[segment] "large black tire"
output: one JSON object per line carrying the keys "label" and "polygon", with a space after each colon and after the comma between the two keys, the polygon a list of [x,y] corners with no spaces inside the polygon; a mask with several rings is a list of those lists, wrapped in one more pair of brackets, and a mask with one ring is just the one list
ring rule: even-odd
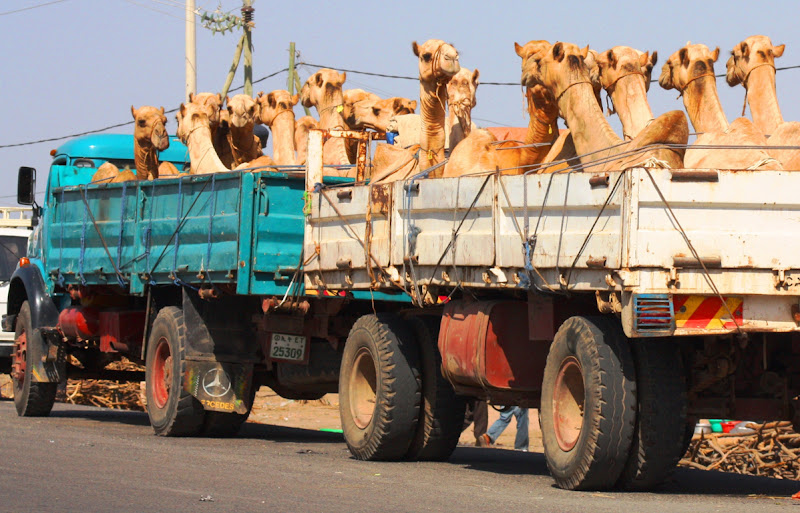
{"label": "large black tire", "polygon": [[466,407],[466,398],[456,395],[452,386],[443,376],[441,370],[442,359],[438,349],[439,317],[427,317],[408,316],[407,319],[416,337],[420,349],[422,373],[422,390],[420,416],[415,437],[405,459],[414,460],[443,461],[448,459],[457,446],[462,431]]}
{"label": "large black tire", "polygon": [[348,448],[355,458],[362,460],[401,460],[405,456],[414,437],[419,416],[421,381],[419,366],[419,349],[406,322],[394,314],[363,315],[351,328],[344,350],[341,365],[339,387],[340,411],[343,432]]}
{"label": "large black tire", "polygon": [[616,319],[601,317],[571,317],[561,325],[550,348],[544,372],[540,417],[545,457],[550,472],[559,487],[574,490],[599,490],[613,487],[622,473],[631,443],[636,416],[636,388],[634,364],[627,341]]}
{"label": "large black tire", "polygon": [[22,305],[16,319],[14,351],[12,355],[12,364],[18,372],[12,371],[12,386],[15,406],[19,416],[34,417],[49,416],[55,401],[58,383],[45,383],[33,382],[32,367],[29,362],[40,361],[46,353],[46,343],[38,332],[34,332],[31,322],[30,304],[26,300]]}
{"label": "large black tire", "polygon": [[158,312],[151,331],[146,352],[146,388],[147,410],[151,424],[156,434],[162,436],[191,436],[199,434],[203,429],[205,418],[205,412],[200,402],[190,394],[184,390],[183,383],[186,368],[185,351],[187,346],[185,321],[182,310],[175,307],[164,307]]}
{"label": "large black tire", "polygon": [[629,456],[618,485],[625,490],[640,491],[652,489],[667,479],[685,452],[685,442],[687,427],[687,396],[686,383],[678,344],[668,339],[640,339],[631,341],[636,371],[638,414]]}

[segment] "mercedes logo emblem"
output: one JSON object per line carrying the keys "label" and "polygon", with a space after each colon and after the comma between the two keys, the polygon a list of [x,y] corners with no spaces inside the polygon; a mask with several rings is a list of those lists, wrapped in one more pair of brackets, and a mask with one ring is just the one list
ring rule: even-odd
{"label": "mercedes logo emblem", "polygon": [[221,397],[228,393],[231,387],[231,383],[227,374],[221,368],[213,368],[204,375],[202,382],[203,390],[211,397]]}

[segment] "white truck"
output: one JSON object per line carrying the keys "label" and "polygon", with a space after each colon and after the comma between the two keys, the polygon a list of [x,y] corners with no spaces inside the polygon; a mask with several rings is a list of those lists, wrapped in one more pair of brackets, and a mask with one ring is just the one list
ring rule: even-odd
{"label": "white truck", "polygon": [[[0,207],[0,309],[5,312],[9,287],[9,281],[21,257],[26,256],[29,235],[32,233],[31,212],[30,208],[20,207]],[[14,340],[14,333],[0,332],[0,373],[7,373],[10,368],[10,358],[13,350]]]}
{"label": "white truck", "polygon": [[445,179],[427,179],[421,175],[386,185],[364,183],[322,186],[321,141],[335,132],[312,132],[309,143],[304,270],[306,293],[358,300],[366,291],[373,295],[370,307],[352,328],[344,349],[339,388],[344,437],[353,455],[361,459],[447,459],[459,438],[465,396],[538,408],[547,463],[559,487],[574,489],[648,489],[662,482],[683,455],[697,418],[798,419],[800,388],[800,203],[795,195],[800,188],[800,172],[635,168],[606,173],[574,172],[510,176],[494,173]]}

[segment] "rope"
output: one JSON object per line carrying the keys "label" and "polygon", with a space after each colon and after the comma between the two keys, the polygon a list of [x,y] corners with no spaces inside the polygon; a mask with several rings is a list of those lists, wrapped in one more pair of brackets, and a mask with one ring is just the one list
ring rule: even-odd
{"label": "rope", "polygon": [[[765,62],[757,65],[750,69],[745,75],[743,81],[743,85],[745,89],[742,112],[741,116],[744,116],[746,111],[748,94],[749,93],[748,84],[749,77],[752,72],[756,69],[763,66],[769,66],[773,68],[773,70],[777,71],[774,65],[770,63]],[[735,60],[736,64],[739,69],[743,71],[743,70],[739,64],[738,60]]]}
{"label": "rope", "polygon": [[685,91],[691,83],[698,79],[705,77],[714,77],[716,81],[716,76],[712,73],[705,73],[692,78],[688,81],[687,82],[682,89],[679,89],[679,93],[676,99],[682,97]]}

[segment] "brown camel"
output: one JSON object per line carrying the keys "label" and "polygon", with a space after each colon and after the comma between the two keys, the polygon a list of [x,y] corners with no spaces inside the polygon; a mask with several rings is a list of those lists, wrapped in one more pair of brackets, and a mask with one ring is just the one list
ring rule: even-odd
{"label": "brown camel", "polygon": [[473,128],[471,117],[471,111],[476,105],[476,94],[480,73],[478,69],[471,71],[466,68],[461,68],[459,72],[454,75],[447,84],[448,106],[448,115],[446,127],[449,133],[448,147],[450,152],[463,140],[468,136]]}
{"label": "brown camel", "polygon": [[747,169],[781,169],[780,163],[770,157],[766,151],[757,149],[703,149],[703,145],[744,146],[766,146],[766,140],[762,133],[747,119],[739,118],[729,125],[719,100],[713,66],[719,55],[719,47],[712,52],[707,46],[700,44],[688,44],[671,55],[663,67],[658,83],[665,89],[677,89],[683,97],[683,101],[687,112],[696,131],[701,133],[694,144],[698,147],[687,149],[683,165],[687,168]]}
{"label": "brown camel", "polygon": [[[445,137],[445,107],[447,100],[446,84],[460,69],[458,53],[453,46],[439,39],[431,39],[420,45],[415,40],[412,44],[412,50],[418,58],[420,85],[420,145],[404,149],[389,145],[380,144],[376,146],[373,162],[373,181],[392,181],[404,179],[418,167],[424,169],[434,166],[444,160]],[[444,171],[441,167],[430,173],[430,177],[441,176]]]}
{"label": "brown camel", "polygon": [[295,154],[295,116],[293,108],[299,101],[299,95],[291,95],[287,90],[275,90],[266,95],[262,91],[258,95],[258,101],[260,105],[261,117],[260,122],[269,127],[273,135],[273,160],[278,165],[294,165],[298,163]]}
{"label": "brown camel", "polygon": [[[319,129],[345,129],[347,126],[343,118],[344,102],[342,90],[342,86],[346,79],[346,73],[341,74],[331,69],[324,68],[311,75],[301,89],[300,98],[303,106],[307,108],[314,106],[317,110],[319,117]],[[327,140],[323,147],[323,163],[327,165],[349,165],[350,161],[347,154],[345,139],[335,137]],[[350,168],[341,170],[337,175],[355,177],[355,170]],[[326,170],[328,174],[334,174],[333,168]]]}
{"label": "brown camel", "polygon": [[365,101],[376,101],[381,100],[379,96],[373,93],[360,89],[348,89],[343,91],[343,106],[342,115],[348,128],[353,130],[357,130],[354,114],[354,109],[355,105]]}
{"label": "brown camel", "polygon": [[[577,153],[584,168],[593,171],[619,170],[635,166],[656,166],[681,167],[682,149],[671,150],[667,160],[661,159],[652,151],[641,151],[648,146],[661,143],[685,145],[688,138],[688,126],[685,115],[679,111],[671,111],[655,119],[633,140],[625,143],[613,132],[600,107],[585,60],[589,53],[588,47],[581,49],[574,44],[559,42],[552,45],[545,41],[530,42],[530,54],[523,62],[522,83],[529,87],[539,84],[547,88],[556,100],[559,110],[569,126]],[[624,152],[637,152],[621,155]]]}
{"label": "brown camel", "polygon": [[309,130],[318,128],[318,122],[312,116],[303,116],[295,122],[294,137],[294,142],[297,153],[297,164],[301,165],[306,163],[308,139]]}
{"label": "brown camel", "polygon": [[260,104],[248,95],[240,94],[226,99],[229,122],[228,142],[232,152],[234,168],[257,159],[263,155],[258,137],[253,132],[256,120],[260,120]]}
{"label": "brown camel", "polygon": [[188,148],[191,163],[190,174],[205,174],[230,171],[219,158],[214,148],[211,135],[210,121],[208,115],[207,109],[196,103],[190,102],[185,104],[181,104],[178,115],[179,122],[177,135]]}
{"label": "brown camel", "polygon": [[135,121],[134,136],[134,154],[137,178],[141,180],[159,178],[163,171],[164,176],[178,176],[179,172],[172,163],[166,162],[159,163],[158,152],[165,150],[169,147],[169,138],[165,126],[167,122],[163,106],[159,109],[149,106],[144,106],[136,109],[132,106],[131,111]]}
{"label": "brown camel", "polygon": [[[771,146],[800,146],[800,122],[784,122],[777,99],[775,59],[783,55],[785,45],[773,46],[769,37],[761,35],[749,37],[735,46],[727,63],[726,81],[731,87],[741,84],[746,88],[745,101],[749,103],[753,122],[760,131],[767,136],[767,144]],[[776,150],[767,151],[774,158],[780,161],[785,169],[800,170],[800,150]]]}

